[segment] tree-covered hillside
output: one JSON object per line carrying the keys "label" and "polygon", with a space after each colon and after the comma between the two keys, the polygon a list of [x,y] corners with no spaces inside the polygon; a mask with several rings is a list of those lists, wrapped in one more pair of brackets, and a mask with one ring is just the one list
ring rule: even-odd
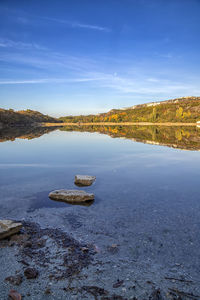
{"label": "tree-covered hillside", "polygon": [[151,122],[155,123],[172,122],[177,122],[190,123],[197,122],[200,118],[200,97],[185,97],[176,99],[159,102],[155,102],[139,105],[133,107],[122,109],[114,109],[108,112],[97,115],[79,116],[67,116],[59,119],[65,122],[105,122]]}
{"label": "tree-covered hillside", "polygon": [[15,112],[15,111],[11,109],[7,110],[3,109],[0,109],[0,123],[2,123],[4,125],[19,125],[30,124],[47,122],[52,123],[60,122],[60,121],[47,115],[43,115],[42,113],[36,111],[30,110],[19,111]]}

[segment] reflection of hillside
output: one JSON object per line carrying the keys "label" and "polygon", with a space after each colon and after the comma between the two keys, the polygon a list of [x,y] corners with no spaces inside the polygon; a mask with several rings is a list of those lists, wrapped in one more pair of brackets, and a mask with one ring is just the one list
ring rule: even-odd
{"label": "reflection of hillside", "polygon": [[0,142],[10,141],[14,141],[16,138],[25,139],[31,139],[38,138],[44,134],[48,133],[55,130],[55,129],[59,129],[56,127],[43,127],[21,126],[19,127],[6,127],[0,128]]}
{"label": "reflection of hillside", "polygon": [[[193,126],[188,127],[180,126],[182,127],[158,126],[103,126],[93,125],[91,126],[71,126],[61,127],[60,130],[65,131],[97,132],[111,136],[113,138],[124,138],[129,139],[134,141],[157,145],[161,145],[176,148],[188,150],[200,150],[200,128]],[[29,126],[25,127],[6,127],[0,128],[0,142],[9,141],[7,140],[13,141],[17,138],[24,139],[31,139],[38,138],[44,134],[51,132],[59,128],[57,127],[36,127]]]}
{"label": "reflection of hillside", "polygon": [[151,126],[98,126],[92,125],[94,126],[84,126],[80,127],[76,126],[69,126],[61,128],[60,130],[69,131],[78,131],[97,132],[108,135],[114,138],[124,138],[133,140],[139,142],[147,143],[151,144],[160,145],[176,148],[188,150],[200,150],[200,128],[194,127],[189,127]]}

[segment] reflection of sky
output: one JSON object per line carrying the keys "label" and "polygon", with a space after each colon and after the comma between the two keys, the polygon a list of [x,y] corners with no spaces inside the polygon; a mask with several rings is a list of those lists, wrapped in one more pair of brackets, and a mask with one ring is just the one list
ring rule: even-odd
{"label": "reflection of sky", "polygon": [[[55,189],[69,188],[74,190],[74,174],[89,174],[97,176],[95,184],[84,189],[95,193],[96,200],[88,211],[95,213],[105,208],[108,215],[112,213],[112,207],[123,206],[128,215],[130,207],[138,206],[138,209],[150,209],[160,204],[163,211],[178,207],[182,210],[182,206],[192,212],[199,207],[199,180],[200,158],[199,152],[179,150],[161,146],[149,145],[129,140],[114,138],[96,133],[68,132],[55,131],[36,139],[28,140],[17,139],[13,142],[5,142],[0,144],[0,193],[1,197],[0,204],[4,207],[2,211],[6,212],[12,210],[14,218],[16,213],[15,209],[20,209],[20,213],[28,208],[51,207],[48,197],[48,193]],[[86,208],[76,208],[76,212]]]}
{"label": "reflection of sky", "polygon": [[[194,151],[183,151],[155,145],[146,145],[128,140],[115,138],[115,139],[96,133],[72,132],[63,132],[57,131],[39,138],[29,140],[17,139],[13,142],[5,142],[0,144],[0,168],[15,167],[53,168],[57,167],[62,168],[70,166],[83,167],[83,168],[92,167],[103,169],[111,168],[136,167],[140,169],[146,169],[153,171],[154,168],[165,167],[166,171],[177,166],[182,169],[186,168],[188,169],[192,168],[196,169],[200,160],[199,153]],[[174,169],[175,173],[178,170]]]}

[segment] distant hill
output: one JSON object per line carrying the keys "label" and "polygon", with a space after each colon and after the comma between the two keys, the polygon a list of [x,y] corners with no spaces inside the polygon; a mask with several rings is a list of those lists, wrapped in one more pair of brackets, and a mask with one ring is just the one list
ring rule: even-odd
{"label": "distant hill", "polygon": [[37,111],[29,110],[15,111],[11,109],[7,110],[3,109],[0,109],[0,124],[9,126],[16,125],[35,124],[46,122],[51,123],[56,123],[61,121],[57,119],[49,116],[48,115],[44,115],[41,113]]}
{"label": "distant hill", "polygon": [[137,105],[131,107],[119,109],[113,109],[106,113],[102,113],[97,115],[77,116],[71,116],[61,117],[60,120],[64,122],[83,122],[87,123],[94,122],[149,122],[157,123],[170,122],[177,122],[190,123],[197,122],[200,118],[200,97],[190,96],[192,97],[185,97],[168,100],[160,102],[153,102],[145,104]]}
{"label": "distant hill", "polygon": [[85,123],[106,122],[112,122],[116,123],[125,122],[143,122],[160,123],[169,122],[174,123],[178,122],[187,123],[195,123],[200,120],[200,97],[192,97],[185,97],[168,100],[160,102],[153,102],[145,104],[136,105],[131,107],[119,109],[113,109],[108,112],[95,115],[91,115],[69,116],[62,117],[58,119],[43,114],[37,111],[29,110],[15,111],[11,109],[7,110],[3,109],[0,109],[0,128],[2,124],[3,125],[11,126],[18,125],[34,124],[36,125],[42,123],[58,123],[62,122],[71,123],[77,123],[81,122]]}

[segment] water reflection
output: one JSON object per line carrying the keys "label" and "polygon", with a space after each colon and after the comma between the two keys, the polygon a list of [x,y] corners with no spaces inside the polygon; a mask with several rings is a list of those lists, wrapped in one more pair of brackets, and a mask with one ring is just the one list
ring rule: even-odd
{"label": "water reflection", "polygon": [[51,132],[59,128],[55,127],[33,127],[29,126],[25,127],[26,126],[19,126],[15,127],[1,127],[0,130],[0,142],[10,141],[14,141],[16,138],[25,139],[31,139],[38,138],[43,135]]}
{"label": "water reflection", "polygon": [[69,203],[62,201],[55,200],[48,197],[49,192],[48,190],[46,191],[35,193],[28,198],[30,201],[28,212],[33,212],[38,209],[41,208],[54,208],[65,207],[73,205],[79,205],[87,207],[91,206],[94,202],[94,200],[92,200],[82,203]]}
{"label": "water reflection", "polygon": [[183,126],[179,127],[175,126],[98,126],[92,125],[94,126],[86,126],[82,127],[74,126],[69,126],[61,128],[60,130],[67,131],[78,131],[97,132],[111,136],[113,138],[124,138],[139,142],[157,145],[161,145],[176,148],[188,150],[200,150],[200,128],[191,126]]}
{"label": "water reflection", "polygon": [[0,129],[0,142],[9,141],[7,140],[13,141],[17,138],[26,139],[32,139],[37,138],[47,133],[49,133],[57,129],[64,131],[92,132],[95,132],[108,135],[113,138],[123,138],[139,142],[170,147],[187,150],[200,150],[200,128],[197,126],[180,126],[182,127],[174,126],[119,126],[103,126],[94,125],[90,126],[76,126],[54,127],[27,127],[5,128]]}
{"label": "water reflection", "polygon": [[54,199],[50,197],[48,198],[51,200],[57,202],[67,203],[68,204],[73,205],[77,206],[75,205],[88,207],[91,206],[94,202],[94,200],[88,200],[83,202],[79,201],[81,202],[76,202],[68,201],[60,199]]}

